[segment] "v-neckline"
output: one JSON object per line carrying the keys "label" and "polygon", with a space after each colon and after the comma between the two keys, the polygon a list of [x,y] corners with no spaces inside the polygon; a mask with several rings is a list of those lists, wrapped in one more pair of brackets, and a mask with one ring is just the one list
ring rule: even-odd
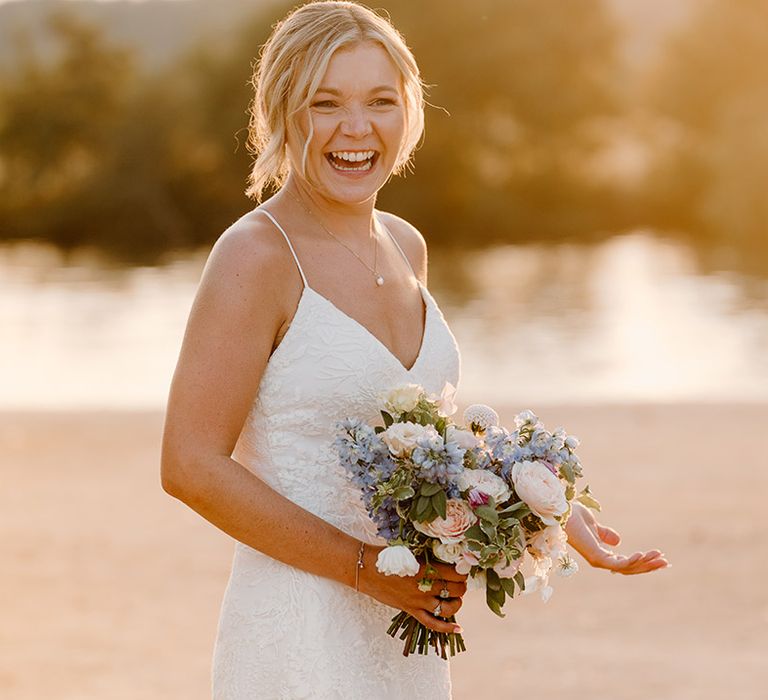
{"label": "v-neckline", "polygon": [[387,355],[395,361],[403,371],[409,374],[413,372],[420,361],[425,350],[430,323],[431,305],[426,288],[421,281],[417,279],[417,281],[424,306],[424,325],[421,336],[421,341],[417,355],[411,367],[407,368],[404,364],[384,342],[364,325],[360,322],[339,308],[336,304],[326,297],[315,290],[310,285],[305,285],[303,292],[309,291],[359,328],[387,353]]}

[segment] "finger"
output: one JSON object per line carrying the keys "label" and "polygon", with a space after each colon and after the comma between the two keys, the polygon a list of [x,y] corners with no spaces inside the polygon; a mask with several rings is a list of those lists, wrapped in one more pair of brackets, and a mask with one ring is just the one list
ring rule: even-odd
{"label": "finger", "polygon": [[425,609],[433,615],[439,600],[440,604],[440,614],[436,617],[447,618],[455,614],[462,606],[463,602],[461,598],[442,599],[430,597],[425,604]]}
{"label": "finger", "polygon": [[610,545],[618,545],[621,540],[619,533],[613,529],[605,526],[597,525],[597,531],[599,539]]}
{"label": "finger", "polygon": [[626,575],[631,575],[645,573],[669,566],[668,560],[660,556],[655,555],[651,557],[642,556],[634,561],[624,558],[619,557],[609,567],[613,573],[620,573]]}
{"label": "finger", "polygon": [[435,617],[430,613],[422,609],[417,609],[409,613],[428,628],[438,632],[453,633],[461,630],[460,626],[455,623],[445,621]]}
{"label": "finger", "polygon": [[436,579],[442,579],[447,581],[460,582],[466,581],[467,577],[467,574],[459,574],[452,565],[434,562],[431,564],[438,572]]}
{"label": "finger", "polygon": [[442,579],[434,581],[432,588],[430,592],[440,597],[440,593],[444,590],[448,590],[448,595],[444,598],[454,598],[461,597],[466,593],[467,585],[465,581],[456,582],[452,581],[447,581]]}

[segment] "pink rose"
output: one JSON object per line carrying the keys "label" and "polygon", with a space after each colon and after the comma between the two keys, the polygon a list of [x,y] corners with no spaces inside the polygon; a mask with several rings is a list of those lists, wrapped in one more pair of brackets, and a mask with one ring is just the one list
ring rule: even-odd
{"label": "pink rose", "polygon": [[415,522],[414,527],[420,532],[431,537],[439,538],[443,544],[462,541],[464,533],[476,522],[477,518],[469,505],[465,501],[458,499],[448,499],[446,506],[446,518],[438,517],[428,523]]}

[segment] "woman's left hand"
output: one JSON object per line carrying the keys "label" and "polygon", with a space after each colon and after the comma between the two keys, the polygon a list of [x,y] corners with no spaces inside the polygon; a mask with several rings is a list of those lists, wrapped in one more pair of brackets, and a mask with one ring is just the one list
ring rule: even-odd
{"label": "woman's left hand", "polygon": [[574,502],[572,513],[566,524],[565,530],[568,537],[568,542],[592,567],[609,569],[612,573],[619,573],[627,575],[645,573],[670,566],[663,553],[658,550],[643,552],[638,551],[629,556],[620,555],[605,547],[619,544],[621,539],[619,534],[611,528],[600,525],[596,520],[591,510],[579,502]]}

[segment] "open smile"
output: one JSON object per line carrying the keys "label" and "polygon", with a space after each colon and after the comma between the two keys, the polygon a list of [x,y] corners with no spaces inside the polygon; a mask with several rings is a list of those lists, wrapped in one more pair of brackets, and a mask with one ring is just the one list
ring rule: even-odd
{"label": "open smile", "polygon": [[324,155],[332,167],[339,172],[363,172],[370,171],[378,160],[380,153],[375,150],[370,150],[348,151],[340,150],[325,153]]}

